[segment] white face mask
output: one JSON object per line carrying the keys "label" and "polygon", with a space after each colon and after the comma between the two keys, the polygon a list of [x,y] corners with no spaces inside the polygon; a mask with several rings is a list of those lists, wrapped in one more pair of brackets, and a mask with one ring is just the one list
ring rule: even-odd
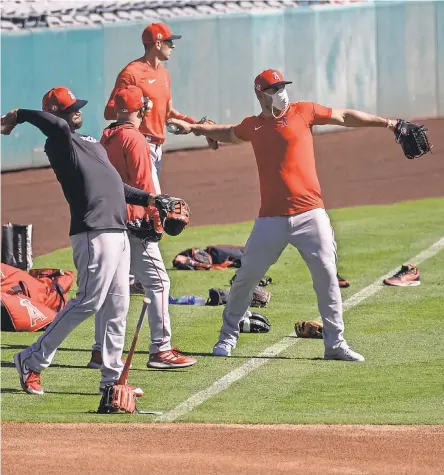
{"label": "white face mask", "polygon": [[[285,88],[282,88],[278,90],[273,94],[268,94],[264,92],[265,95],[272,97],[272,106],[282,112],[286,111],[289,105],[289,100],[288,93]],[[273,115],[274,117],[274,112]]]}

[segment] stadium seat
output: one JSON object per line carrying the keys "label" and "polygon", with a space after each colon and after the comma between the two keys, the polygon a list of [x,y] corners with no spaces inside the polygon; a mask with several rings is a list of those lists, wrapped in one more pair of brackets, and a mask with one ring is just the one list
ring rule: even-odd
{"label": "stadium seat", "polygon": [[218,15],[228,13],[262,11],[290,8],[301,6],[332,5],[346,5],[351,3],[369,1],[367,0],[115,0],[111,1],[103,0],[15,0],[0,3],[0,12],[5,31],[12,31],[24,28],[55,27],[66,28],[79,25],[91,25],[132,21],[157,21],[180,16]]}

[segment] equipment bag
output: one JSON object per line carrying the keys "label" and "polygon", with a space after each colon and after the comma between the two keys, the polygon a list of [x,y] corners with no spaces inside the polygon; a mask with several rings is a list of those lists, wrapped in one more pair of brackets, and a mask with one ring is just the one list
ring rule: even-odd
{"label": "equipment bag", "polygon": [[46,306],[58,312],[66,306],[66,294],[70,289],[74,281],[74,272],[62,269],[42,268],[40,269],[33,269],[29,271],[29,274],[36,279],[44,284],[46,288],[46,294],[44,302]]}
{"label": "equipment bag", "polygon": [[72,285],[75,275],[70,271],[51,269],[33,269],[34,274],[40,276],[40,280],[19,269],[1,263],[1,330],[6,331],[38,331],[52,322],[56,315],[66,304],[66,293]]}
{"label": "equipment bag", "polygon": [[13,266],[26,271],[32,268],[33,263],[32,258],[32,225],[16,224],[7,223],[7,224],[2,225],[2,247],[1,262],[11,266]]}
{"label": "equipment bag", "polygon": [[173,265],[176,269],[183,270],[212,270],[225,269],[231,267],[239,268],[241,265],[241,259],[243,254],[244,248],[243,246],[230,246],[208,246],[206,249],[192,248],[187,249],[176,255],[173,261]]}

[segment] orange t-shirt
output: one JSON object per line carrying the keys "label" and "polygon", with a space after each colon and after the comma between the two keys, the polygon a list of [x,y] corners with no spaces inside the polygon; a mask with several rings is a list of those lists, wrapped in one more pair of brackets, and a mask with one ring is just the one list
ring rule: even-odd
{"label": "orange t-shirt", "polygon": [[312,131],[312,125],[319,125],[326,124],[331,117],[332,109],[312,102],[291,103],[289,108],[283,117],[277,119],[260,115],[245,118],[240,124],[234,127],[234,134],[242,140],[251,142],[255,153],[259,175],[261,199],[260,217],[275,216],[285,216],[303,212],[317,208],[324,208],[319,181],[316,172]]}
{"label": "orange t-shirt", "polygon": [[[124,183],[152,194],[156,194],[155,188],[152,177],[152,163],[149,145],[143,135],[132,124],[124,123],[125,124],[112,125],[104,130],[100,143],[102,144],[106,151],[111,164],[116,168]],[[152,217],[155,213],[157,208],[127,204],[127,217],[128,221],[145,217]]]}
{"label": "orange t-shirt", "polygon": [[145,96],[149,97],[153,103],[153,109],[146,114],[140,128],[142,134],[147,135],[161,139],[165,139],[164,125],[167,117],[167,109],[168,103],[171,98],[171,81],[169,72],[161,63],[156,70],[145,61],[139,58],[126,66],[119,74],[116,80],[115,86],[111,94],[105,109],[105,119],[109,120],[113,120],[117,117],[114,111],[114,98],[118,90],[128,85],[134,85],[140,88]]}

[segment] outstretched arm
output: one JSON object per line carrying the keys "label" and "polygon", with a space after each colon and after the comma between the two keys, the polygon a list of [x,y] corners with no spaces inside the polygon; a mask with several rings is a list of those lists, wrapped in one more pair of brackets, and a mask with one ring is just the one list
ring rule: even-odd
{"label": "outstretched arm", "polygon": [[[337,125],[347,127],[383,127],[388,128],[393,131],[395,128],[397,121],[369,114],[364,112],[351,109],[332,109],[331,118],[323,121],[323,124]],[[314,123],[316,126],[316,119]]]}
{"label": "outstretched arm", "polygon": [[13,109],[1,118],[1,133],[5,135],[9,135],[17,124],[27,122],[39,128],[42,133],[49,138],[65,144],[69,146],[71,142],[71,132],[68,123],[64,120],[50,113],[35,110],[19,109]]}
{"label": "outstretched arm", "polygon": [[239,143],[243,141],[236,136],[233,129],[234,125],[214,124],[205,123],[201,124],[190,124],[182,120],[176,119],[170,119],[167,124],[174,124],[179,127],[180,133],[184,134],[193,133],[198,136],[203,135],[219,142],[230,143]]}

